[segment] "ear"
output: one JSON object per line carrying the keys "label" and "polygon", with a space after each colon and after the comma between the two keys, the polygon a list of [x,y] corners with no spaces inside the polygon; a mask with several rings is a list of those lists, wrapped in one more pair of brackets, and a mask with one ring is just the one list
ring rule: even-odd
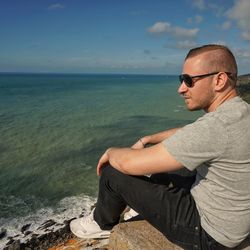
{"label": "ear", "polygon": [[214,87],[215,86],[214,90],[215,89],[217,91],[221,91],[225,89],[228,85],[228,75],[224,72],[219,72],[214,79],[215,83]]}

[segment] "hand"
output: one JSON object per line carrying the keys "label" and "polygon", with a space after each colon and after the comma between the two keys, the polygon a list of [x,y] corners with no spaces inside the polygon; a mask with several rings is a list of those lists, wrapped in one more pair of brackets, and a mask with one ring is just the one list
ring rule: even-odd
{"label": "hand", "polygon": [[101,175],[101,171],[102,167],[103,167],[109,163],[109,157],[108,153],[111,149],[111,148],[107,150],[106,150],[104,154],[103,154],[99,160],[97,167],[97,175],[99,176]]}
{"label": "hand", "polygon": [[144,141],[142,140],[144,139],[139,139],[134,145],[133,144],[131,148],[134,149],[143,149],[145,145]]}

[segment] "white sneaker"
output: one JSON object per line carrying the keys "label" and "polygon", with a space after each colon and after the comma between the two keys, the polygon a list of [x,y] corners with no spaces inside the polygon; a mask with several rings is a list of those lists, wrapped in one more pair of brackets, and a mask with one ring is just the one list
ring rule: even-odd
{"label": "white sneaker", "polygon": [[138,215],[138,213],[134,210],[130,208],[130,210],[128,212],[124,213],[124,220],[126,221]]}
{"label": "white sneaker", "polygon": [[88,216],[81,218],[76,219],[71,221],[70,224],[70,229],[73,234],[80,238],[86,239],[93,238],[107,238],[110,236],[110,232],[112,231],[106,230],[102,230],[96,222],[93,217],[93,210]]}

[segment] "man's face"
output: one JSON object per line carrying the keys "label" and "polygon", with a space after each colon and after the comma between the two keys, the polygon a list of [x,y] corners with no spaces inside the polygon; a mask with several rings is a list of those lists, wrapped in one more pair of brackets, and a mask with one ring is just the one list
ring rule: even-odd
{"label": "man's face", "polygon": [[[184,97],[187,107],[190,111],[203,109],[207,112],[209,112],[209,109],[215,98],[215,93],[213,89],[213,80],[215,75],[210,76],[198,78],[193,78],[193,87],[187,87],[183,81],[178,89],[178,93]],[[191,76],[200,75],[205,74],[212,73],[212,70],[209,70],[206,64],[206,58],[204,54],[187,59],[184,63],[183,68],[183,74],[187,74]]]}

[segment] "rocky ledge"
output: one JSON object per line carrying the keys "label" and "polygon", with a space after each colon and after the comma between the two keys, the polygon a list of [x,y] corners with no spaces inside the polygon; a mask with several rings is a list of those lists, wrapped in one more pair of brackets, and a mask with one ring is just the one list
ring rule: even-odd
{"label": "rocky ledge", "polygon": [[242,75],[238,77],[237,85],[237,89],[239,94],[243,99],[249,103],[250,103],[250,74],[245,74],[247,75]]}
{"label": "rocky ledge", "polygon": [[[43,250],[47,249],[52,250],[71,250],[75,249],[80,250],[184,250],[167,240],[168,239],[148,223],[144,221],[133,221],[121,223],[114,227],[114,228],[109,239],[101,239],[103,240],[93,239],[85,240],[79,239],[72,235],[69,229],[69,220],[64,227],[54,232],[48,233],[39,237],[34,237],[26,243],[20,243],[19,241],[15,241],[9,244],[4,250]],[[250,237],[238,247],[233,250],[250,250]]]}
{"label": "rocky ledge", "polygon": [[134,221],[123,223],[121,223],[115,227],[110,237],[109,246],[108,250],[167,250],[184,250],[167,240],[165,236],[147,222],[143,220],[141,221]]}

